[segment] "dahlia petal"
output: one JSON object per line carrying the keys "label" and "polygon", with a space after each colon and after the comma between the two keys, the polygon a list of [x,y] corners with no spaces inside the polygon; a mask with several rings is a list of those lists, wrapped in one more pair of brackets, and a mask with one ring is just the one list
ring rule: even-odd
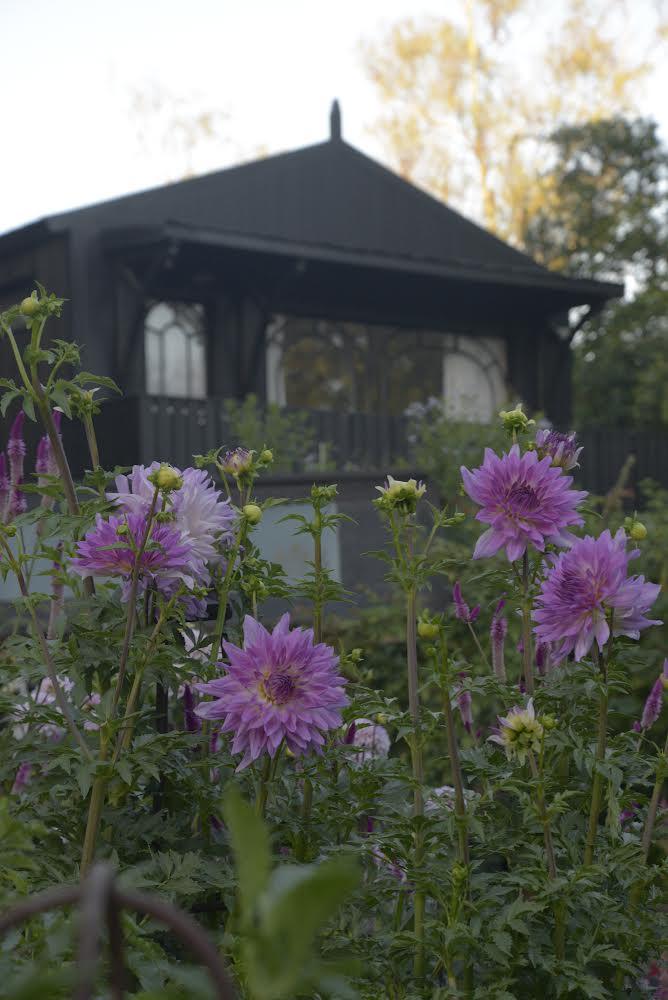
{"label": "dahlia petal", "polygon": [[490,528],[479,537],[476,544],[473,555],[473,559],[485,558],[496,554],[503,545],[503,537],[498,534],[495,529]]}

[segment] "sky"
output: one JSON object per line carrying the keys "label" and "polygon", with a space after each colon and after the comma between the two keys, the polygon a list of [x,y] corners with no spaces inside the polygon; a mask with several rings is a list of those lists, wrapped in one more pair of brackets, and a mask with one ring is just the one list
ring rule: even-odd
{"label": "sky", "polygon": [[[359,46],[361,40],[377,37],[397,19],[446,13],[454,0],[119,0],[0,0],[0,36],[2,43],[0,233],[47,215],[174,179],[192,165],[199,173],[258,155],[322,141],[328,136],[330,103],[336,96],[342,105],[344,139],[380,160],[384,150],[370,129],[380,109],[372,84],[365,77]],[[172,129],[165,141],[165,95],[178,99],[181,118],[206,108],[219,111],[218,140],[205,144],[191,163],[180,145],[178,132]],[[658,80],[647,93],[647,112],[668,121]],[[138,112],[133,102],[142,93],[150,111]]]}

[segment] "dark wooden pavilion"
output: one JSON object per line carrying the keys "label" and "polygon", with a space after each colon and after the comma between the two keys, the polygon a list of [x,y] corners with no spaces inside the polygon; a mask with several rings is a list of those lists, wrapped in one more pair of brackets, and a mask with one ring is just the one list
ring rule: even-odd
{"label": "dark wooden pavilion", "polygon": [[507,402],[519,399],[561,425],[570,417],[570,309],[582,306],[594,311],[622,290],[616,285],[555,275],[347,144],[341,137],[339,109],[334,103],[327,142],[44,219],[0,237],[0,307],[25,295],[36,279],[70,300],[59,334],[85,345],[86,368],[113,376],[127,393],[114,433],[123,443],[122,462],[159,457],[179,462],[220,442],[222,400],[254,393],[261,399],[312,412],[321,436],[334,442],[337,460],[379,465],[393,453],[402,413],[413,402],[444,396],[455,417],[486,419]]}

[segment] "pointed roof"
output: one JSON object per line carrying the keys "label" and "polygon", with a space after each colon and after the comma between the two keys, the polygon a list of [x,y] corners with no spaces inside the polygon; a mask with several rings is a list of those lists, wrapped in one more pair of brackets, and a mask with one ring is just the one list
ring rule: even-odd
{"label": "pointed roof", "polygon": [[574,292],[574,302],[609,298],[622,293],[620,286],[594,281],[584,282],[554,274],[432,196],[414,186],[341,139],[340,112],[336,105],[331,114],[331,136],[328,141],[54,216],[0,239],[0,247],[23,232],[114,230],[116,246],[150,228],[171,226],[171,232],[198,233],[198,241],[261,245],[267,252],[298,252],[334,259],[416,271],[507,284],[528,285]]}

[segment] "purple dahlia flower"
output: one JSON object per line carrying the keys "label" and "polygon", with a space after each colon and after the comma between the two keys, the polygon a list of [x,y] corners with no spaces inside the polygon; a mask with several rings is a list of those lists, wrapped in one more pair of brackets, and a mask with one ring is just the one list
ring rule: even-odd
{"label": "purple dahlia flower", "polygon": [[[201,577],[204,563],[214,561],[218,558],[218,548],[220,544],[229,545],[232,541],[236,516],[232,506],[215,487],[211,478],[204,470],[189,468],[184,470],[177,470],[183,479],[183,486],[168,495],[166,509],[174,514],[174,525],[182,534],[182,541],[190,547],[192,571]],[[116,492],[109,493],[108,497],[125,513],[147,515],[156,489],[148,478],[161,467],[157,461],[147,466],[135,465],[129,475],[119,475],[116,479]]]}
{"label": "purple dahlia flower", "polygon": [[[112,517],[105,521],[98,513],[95,527],[77,544],[77,555],[70,563],[71,568],[82,577],[93,575],[108,577],[122,577],[125,581],[124,596],[125,600],[138,549],[146,529],[146,518],[139,514],[130,514],[123,517]],[[191,574],[190,562],[191,554],[189,546],[183,543],[181,532],[172,524],[159,524],[154,521],[140,563],[140,593],[145,587],[147,582],[153,581],[159,589],[166,592],[180,582],[191,588],[196,583]]]}
{"label": "purple dahlia flower", "polygon": [[540,460],[535,451],[530,451],[521,456],[518,444],[500,458],[490,449],[486,449],[483,465],[472,472],[462,466],[461,471],[466,492],[482,508],[475,518],[492,526],[478,539],[473,555],[475,559],[491,556],[504,547],[509,561],[513,562],[523,556],[529,544],[543,552],[546,542],[562,546],[572,544],[574,536],[565,530],[569,526],[582,525],[583,521],[576,508],[586,498],[587,492],[571,490],[572,478],[564,475],[561,469],[553,466],[549,455]]}
{"label": "purple dahlia flower", "polygon": [[341,709],[349,702],[343,690],[346,681],[338,672],[339,659],[328,645],[314,643],[312,629],[290,628],[289,614],[284,614],[271,633],[249,615],[244,618],[244,647],[240,648],[228,642],[222,644],[229,661],[224,676],[210,682],[195,685],[199,692],[214,696],[215,701],[201,704],[194,710],[200,717],[213,720],[225,719],[220,731],[233,733],[232,753],[244,753],[237,770],[242,770],[267,751],[272,758],[283,741],[296,756],[317,750],[324,744],[323,733],[341,726]]}
{"label": "purple dahlia flower", "polygon": [[576,432],[566,433],[548,429],[541,429],[536,433],[535,446],[540,459],[549,456],[553,465],[558,466],[567,471],[579,465],[578,458],[583,448],[578,446]]}
{"label": "purple dahlia flower", "polygon": [[539,641],[559,643],[553,654],[558,661],[573,651],[576,660],[582,659],[589,651],[595,639],[601,650],[611,634],[638,639],[640,630],[662,622],[645,617],[661,590],[659,585],[647,583],[643,576],[628,576],[628,562],[639,555],[638,550],[626,552],[626,534],[621,528],[613,538],[608,529],[597,538],[588,536],[575,542],[571,549],[551,558],[553,565],[543,582],[532,616],[536,623],[534,631]]}

